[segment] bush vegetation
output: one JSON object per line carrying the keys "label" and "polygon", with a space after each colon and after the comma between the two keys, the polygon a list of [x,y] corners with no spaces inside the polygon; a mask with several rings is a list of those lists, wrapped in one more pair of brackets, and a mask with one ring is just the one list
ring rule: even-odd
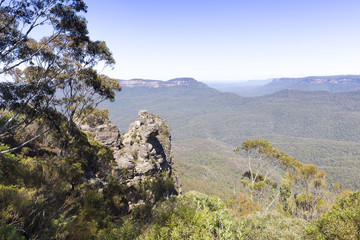
{"label": "bush vegetation", "polygon": [[[219,239],[333,239],[349,239],[357,237],[360,203],[360,196],[358,192],[352,193],[342,190],[338,186],[331,192],[323,183],[325,175],[314,165],[308,165],[296,162],[296,169],[284,174],[282,180],[275,189],[280,189],[278,197],[268,192],[255,201],[244,192],[235,195],[224,202],[219,198],[191,191],[181,196],[170,196],[166,195],[175,185],[171,179],[164,177],[153,178],[131,187],[113,178],[110,171],[113,161],[111,150],[96,142],[89,141],[87,135],[78,130],[74,132],[71,143],[67,144],[67,152],[59,157],[54,150],[55,142],[61,146],[61,135],[53,134],[47,136],[47,142],[42,142],[38,139],[20,150],[0,155],[1,160],[0,169],[0,238],[5,239]],[[90,171],[105,180],[107,184],[91,183],[84,177]],[[271,148],[261,149],[262,153],[280,153]],[[266,211],[268,204],[267,198],[275,201],[270,210]],[[2,149],[10,148],[3,144]],[[250,177],[245,174],[244,178]]]}

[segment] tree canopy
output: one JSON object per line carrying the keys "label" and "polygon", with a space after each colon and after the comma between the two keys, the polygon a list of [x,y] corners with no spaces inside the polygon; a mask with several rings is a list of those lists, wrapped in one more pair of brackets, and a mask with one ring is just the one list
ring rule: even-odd
{"label": "tree canopy", "polygon": [[[54,128],[59,128],[57,121],[60,113],[69,122],[68,126],[78,123],[96,108],[99,103],[107,99],[113,101],[116,92],[121,90],[119,83],[115,80],[101,74],[95,68],[100,62],[105,66],[112,66],[115,62],[109,49],[103,41],[93,41],[89,38],[85,18],[79,14],[85,12],[87,8],[82,0],[50,0],[44,1],[28,0],[26,1],[0,1],[0,18],[4,19],[0,29],[0,74],[11,80],[0,82],[0,134],[2,143],[22,129],[32,124],[35,119],[40,119],[45,127],[31,138],[17,146],[6,151],[19,148],[28,142],[44,134]],[[37,41],[30,36],[35,28],[47,29],[52,28],[48,35]]]}
{"label": "tree canopy", "polygon": [[[74,47],[89,39],[87,35],[88,33],[86,23],[86,19],[79,14],[87,11],[87,5],[81,0],[9,0],[11,1],[2,0],[0,4],[0,58],[1,68],[0,73],[3,73],[30,61],[38,52],[60,34],[64,34],[70,37],[74,40]],[[34,49],[30,47],[31,36],[35,29],[41,28],[47,30],[50,26],[50,29],[48,41],[43,43],[40,48]]]}

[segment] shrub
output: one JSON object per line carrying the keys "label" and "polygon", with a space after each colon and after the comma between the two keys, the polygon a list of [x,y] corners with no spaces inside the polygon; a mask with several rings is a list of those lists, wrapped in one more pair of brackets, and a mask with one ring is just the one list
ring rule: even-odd
{"label": "shrub", "polygon": [[245,240],[246,239],[304,239],[305,233],[305,229],[309,224],[304,220],[291,217],[287,217],[277,212],[261,213],[260,212],[247,216],[241,219],[242,229],[241,228]]}
{"label": "shrub", "polygon": [[336,202],[330,210],[322,215],[316,222],[307,228],[307,233],[309,238],[314,239],[360,239],[360,191],[353,193],[339,199]]}
{"label": "shrub", "polygon": [[154,222],[147,227],[139,239],[243,239],[237,222],[227,210],[224,203],[216,197],[210,197],[206,195],[194,192],[190,192],[180,197],[175,197],[165,202],[159,206],[155,213]]}
{"label": "shrub", "polygon": [[13,240],[23,240],[26,238],[22,236],[21,236],[16,227],[12,225],[7,225],[2,221],[0,219],[0,239]]}

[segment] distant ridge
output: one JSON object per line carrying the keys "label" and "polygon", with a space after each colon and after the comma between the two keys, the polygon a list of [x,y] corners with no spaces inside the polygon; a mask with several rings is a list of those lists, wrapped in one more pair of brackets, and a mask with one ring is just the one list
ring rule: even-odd
{"label": "distant ridge", "polygon": [[282,90],[286,89],[290,89],[308,91],[326,91],[335,93],[338,92],[346,92],[355,90],[360,89],[360,75],[336,75],[334,76],[312,76],[301,78],[280,78],[274,79],[269,83],[263,86],[259,87],[255,89],[258,96],[261,95],[270,94]]}
{"label": "distant ridge", "polygon": [[317,84],[325,83],[329,83],[340,84],[338,83],[360,82],[360,75],[335,75],[333,76],[311,76],[300,78],[276,78],[271,82],[281,82],[286,81],[305,82]]}
{"label": "distant ridge", "polygon": [[355,91],[360,89],[360,75],[336,75],[332,76],[311,76],[300,78],[276,78],[271,80],[256,81],[251,85],[252,80],[247,83],[233,83],[209,84],[209,86],[224,92],[233,92],[246,97],[262,96],[274,93],[283,90],[289,89],[293,90],[310,91],[325,91],[333,93]]}
{"label": "distant ridge", "polygon": [[247,83],[213,83],[208,85],[198,81],[193,78],[186,77],[182,78],[176,78],[166,81],[142,79],[118,80],[123,88],[167,88],[176,87],[199,88],[214,88],[226,92],[233,92],[243,96],[248,96],[252,97],[257,96],[262,96],[274,93],[279,91],[288,89],[306,91],[323,91],[335,93],[340,92],[346,92],[360,90],[360,75],[337,75],[333,76],[312,76],[300,78],[276,78],[271,80],[257,81],[256,84],[251,85],[251,80]]}
{"label": "distant ridge", "polygon": [[173,87],[184,87],[201,88],[205,88],[209,87],[207,85],[196,80],[192,78],[176,78],[167,81],[155,80],[139,79],[123,80],[119,80],[120,83],[122,87],[127,88],[143,87],[148,88],[152,88]]}

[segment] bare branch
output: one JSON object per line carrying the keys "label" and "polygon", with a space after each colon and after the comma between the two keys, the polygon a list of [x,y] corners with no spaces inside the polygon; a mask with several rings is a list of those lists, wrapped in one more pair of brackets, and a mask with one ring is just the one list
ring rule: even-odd
{"label": "bare branch", "polygon": [[267,212],[271,206],[275,201],[278,197],[280,193],[280,189],[277,194],[271,202],[267,207],[265,211],[266,214]]}
{"label": "bare branch", "polygon": [[8,66],[10,63],[5,66],[0,72],[0,74],[2,74],[11,70],[30,60],[36,55],[45,47],[52,41],[57,37],[60,35],[61,31],[60,29],[56,34],[57,35],[53,35],[51,38],[50,37],[46,43],[45,43],[38,49],[32,54],[28,57],[9,67]]}
{"label": "bare branch", "polygon": [[23,147],[27,144],[31,142],[44,135],[54,128],[55,127],[50,127],[50,128],[40,134],[39,134],[27,141],[23,143],[18,146],[7,150],[1,151],[0,150],[0,154],[6,153],[9,152],[16,150],[17,150]]}
{"label": "bare branch", "polygon": [[[45,8],[44,10],[40,10],[40,9],[35,13],[35,17],[33,21],[30,25],[29,28],[25,34],[21,36],[21,38],[15,43],[14,43],[12,47],[7,50],[8,51],[3,54],[5,56],[12,52],[13,50],[17,48],[20,43],[26,40],[31,31],[37,26],[47,21],[49,19],[46,19],[41,22],[37,24],[37,22],[43,13],[46,12],[54,1],[51,1]],[[25,26],[24,24],[23,29]],[[1,75],[1,71],[0,73]]]}

